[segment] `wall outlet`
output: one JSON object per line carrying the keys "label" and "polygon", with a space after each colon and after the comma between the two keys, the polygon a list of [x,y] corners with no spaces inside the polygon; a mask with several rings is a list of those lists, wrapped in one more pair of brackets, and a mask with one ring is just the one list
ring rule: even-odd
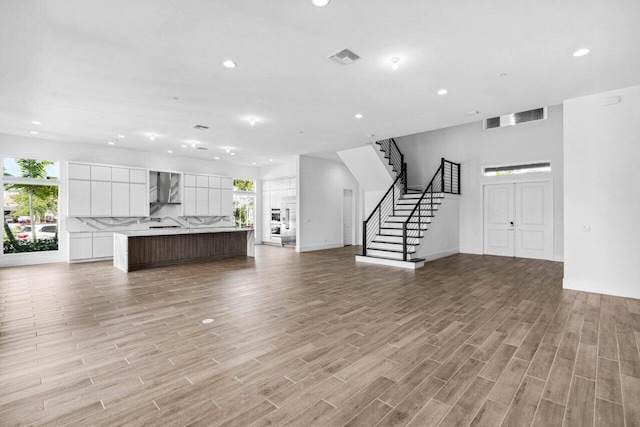
{"label": "wall outlet", "polygon": [[591,230],[591,226],[589,225],[584,225],[581,227],[581,231],[584,232],[590,232]]}

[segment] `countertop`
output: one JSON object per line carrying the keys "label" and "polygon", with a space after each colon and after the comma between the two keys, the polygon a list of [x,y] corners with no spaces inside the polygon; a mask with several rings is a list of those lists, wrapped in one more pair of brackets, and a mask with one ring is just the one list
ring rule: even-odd
{"label": "countertop", "polygon": [[151,236],[162,235],[171,235],[188,234],[209,233],[231,232],[248,231],[253,231],[253,228],[218,227],[214,227],[210,228],[162,228],[145,230],[127,231],[115,231],[112,233],[123,235],[129,237]]}

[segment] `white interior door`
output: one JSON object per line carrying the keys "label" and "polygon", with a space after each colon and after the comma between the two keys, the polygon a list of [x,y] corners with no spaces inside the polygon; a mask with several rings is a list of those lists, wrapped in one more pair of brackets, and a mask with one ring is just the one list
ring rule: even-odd
{"label": "white interior door", "polygon": [[352,231],[352,214],[353,210],[352,201],[352,190],[344,190],[343,197],[343,242],[344,246],[353,244]]}
{"label": "white interior door", "polygon": [[515,256],[515,249],[514,226],[515,217],[514,212],[514,184],[498,184],[484,186],[484,253],[488,255]]}
{"label": "white interior door", "polygon": [[553,202],[551,182],[547,181],[538,182],[516,183],[489,185],[484,187],[484,254],[493,255],[553,260]]}
{"label": "white interior door", "polygon": [[553,256],[553,203],[551,182],[547,181],[515,184],[516,215],[515,220],[515,257],[546,259],[552,260]]}

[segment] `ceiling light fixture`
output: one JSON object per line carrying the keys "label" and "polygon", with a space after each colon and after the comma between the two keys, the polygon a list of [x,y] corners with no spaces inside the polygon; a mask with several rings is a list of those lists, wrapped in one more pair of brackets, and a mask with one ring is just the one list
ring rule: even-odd
{"label": "ceiling light fixture", "polygon": [[257,163],[256,162],[252,162],[252,165],[256,165]]}
{"label": "ceiling light fixture", "polygon": [[167,150],[167,153],[171,154],[174,152],[171,150]]}
{"label": "ceiling light fixture", "polygon": [[237,67],[237,65],[234,61],[230,60],[225,60],[223,63],[223,65],[224,67],[232,69]]}
{"label": "ceiling light fixture", "polygon": [[41,125],[41,122],[37,121],[32,121],[31,124],[36,125]]}
{"label": "ceiling light fixture", "polygon": [[153,141],[155,141],[156,137],[156,135],[152,134],[150,134],[148,135],[150,140]]}
{"label": "ceiling light fixture", "polygon": [[362,119],[364,117],[363,114],[359,113],[358,113],[353,116],[357,119]]}
{"label": "ceiling light fixture", "polygon": [[269,159],[269,162],[273,162],[275,160],[273,159]]}
{"label": "ceiling light fixture", "polygon": [[330,0],[312,0],[312,4],[317,7],[324,7],[330,4]]}
{"label": "ceiling light fixture", "polygon": [[233,152],[230,153],[231,156],[235,156],[237,154]]}
{"label": "ceiling light fixture", "polygon": [[126,137],[123,135],[118,135],[118,138],[123,139]]}
{"label": "ceiling light fixture", "polygon": [[395,57],[391,59],[392,65],[392,69],[395,71],[399,69],[399,65],[400,59],[399,57]]}
{"label": "ceiling light fixture", "polygon": [[36,131],[30,131],[30,133],[36,135],[40,133]]}
{"label": "ceiling light fixture", "polygon": [[250,117],[252,118],[248,118],[250,119],[248,120],[250,125],[253,126],[255,126],[256,120],[254,117]]}
{"label": "ceiling light fixture", "polygon": [[115,142],[111,141],[109,141],[108,144],[111,145],[115,145]]}
{"label": "ceiling light fixture", "polygon": [[187,145],[186,144],[182,144],[181,147],[183,148],[187,148]]}
{"label": "ceiling light fixture", "polygon": [[443,96],[441,95],[446,95],[448,92],[448,90],[443,88],[443,89],[438,90],[437,93],[437,94]]}
{"label": "ceiling light fixture", "polygon": [[228,153],[230,153],[231,150],[227,148],[225,151]]}
{"label": "ceiling light fixture", "polygon": [[213,158],[216,160],[219,160],[221,158],[217,156]]}
{"label": "ceiling light fixture", "polygon": [[573,53],[574,58],[575,57],[579,57],[584,56],[590,53],[590,49],[586,48],[581,48]]}

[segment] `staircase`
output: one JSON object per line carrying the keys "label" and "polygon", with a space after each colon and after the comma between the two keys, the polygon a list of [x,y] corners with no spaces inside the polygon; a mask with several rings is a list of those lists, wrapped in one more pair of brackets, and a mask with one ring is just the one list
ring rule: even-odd
{"label": "staircase", "polygon": [[407,167],[402,154],[393,139],[376,142],[397,175],[395,180],[382,199],[363,224],[363,256],[356,256],[356,261],[387,265],[414,269],[424,266],[424,260],[418,257],[419,248],[442,204],[445,194],[460,194],[460,164],[441,159],[441,164],[431,180],[424,189],[407,189]]}

